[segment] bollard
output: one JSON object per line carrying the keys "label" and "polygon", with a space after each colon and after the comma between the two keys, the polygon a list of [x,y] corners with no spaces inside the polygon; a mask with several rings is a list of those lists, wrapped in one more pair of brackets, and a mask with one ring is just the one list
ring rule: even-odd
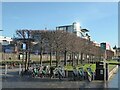
{"label": "bollard", "polygon": [[7,65],[5,65],[5,78],[7,74]]}
{"label": "bollard", "polygon": [[19,64],[19,75],[21,75],[21,64]]}

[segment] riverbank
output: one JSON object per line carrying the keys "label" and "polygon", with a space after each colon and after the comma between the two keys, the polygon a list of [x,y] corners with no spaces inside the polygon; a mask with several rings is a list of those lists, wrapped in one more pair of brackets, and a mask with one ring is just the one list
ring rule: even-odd
{"label": "riverbank", "polygon": [[116,73],[118,69],[118,65],[116,65],[113,69],[109,71],[108,80],[112,79],[111,78],[114,74],[115,73]]}

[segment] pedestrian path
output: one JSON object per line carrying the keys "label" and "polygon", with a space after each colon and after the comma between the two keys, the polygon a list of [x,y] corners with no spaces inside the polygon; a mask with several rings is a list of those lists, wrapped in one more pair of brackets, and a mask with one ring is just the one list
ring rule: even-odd
{"label": "pedestrian path", "polygon": [[86,80],[82,81],[74,81],[71,79],[66,79],[66,78],[60,81],[58,78],[51,78],[53,79],[47,78],[43,78],[37,77],[33,78],[29,76],[26,76],[28,75],[22,77],[18,74],[18,70],[20,69],[17,68],[13,68],[15,69],[8,69],[8,72],[5,79],[4,74],[5,73],[0,74],[0,79],[2,82],[3,88],[47,88],[45,87],[50,88],[57,88],[55,87],[60,88],[103,88],[104,86],[104,82],[100,81],[96,81],[88,82],[87,80],[85,81]]}

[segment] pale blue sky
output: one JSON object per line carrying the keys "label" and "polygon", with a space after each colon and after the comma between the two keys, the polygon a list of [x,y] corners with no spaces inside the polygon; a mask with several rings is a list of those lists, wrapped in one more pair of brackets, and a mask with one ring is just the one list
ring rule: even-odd
{"label": "pale blue sky", "polygon": [[116,2],[100,2],[78,2],[72,3],[64,2],[60,3],[46,2],[47,3],[39,2],[34,2],[36,3],[30,2],[17,3],[9,2],[3,2],[2,7],[2,18],[3,34],[4,36],[8,36],[12,37],[13,35],[17,29],[43,29],[46,27],[49,29],[55,29],[56,26],[62,25],[66,25],[71,24],[76,21],[79,22],[80,22],[82,28],[86,28],[90,30],[89,34],[90,33],[92,40],[96,41],[99,43],[104,41],[108,42],[113,46],[116,44],[118,44],[118,3]]}

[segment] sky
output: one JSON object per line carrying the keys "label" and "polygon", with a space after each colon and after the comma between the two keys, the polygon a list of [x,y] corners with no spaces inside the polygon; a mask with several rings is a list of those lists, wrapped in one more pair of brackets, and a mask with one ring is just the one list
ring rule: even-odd
{"label": "sky", "polygon": [[118,3],[116,2],[3,2],[2,5],[2,22],[3,36],[13,37],[14,34],[15,36],[15,31],[19,29],[27,29],[42,30],[46,28],[49,29],[55,29],[56,26],[65,25],[69,25],[73,23],[74,22],[79,22],[82,28],[84,28],[88,29],[92,40],[98,42],[98,43],[105,42],[109,42],[112,47],[116,45],[118,45]]}

